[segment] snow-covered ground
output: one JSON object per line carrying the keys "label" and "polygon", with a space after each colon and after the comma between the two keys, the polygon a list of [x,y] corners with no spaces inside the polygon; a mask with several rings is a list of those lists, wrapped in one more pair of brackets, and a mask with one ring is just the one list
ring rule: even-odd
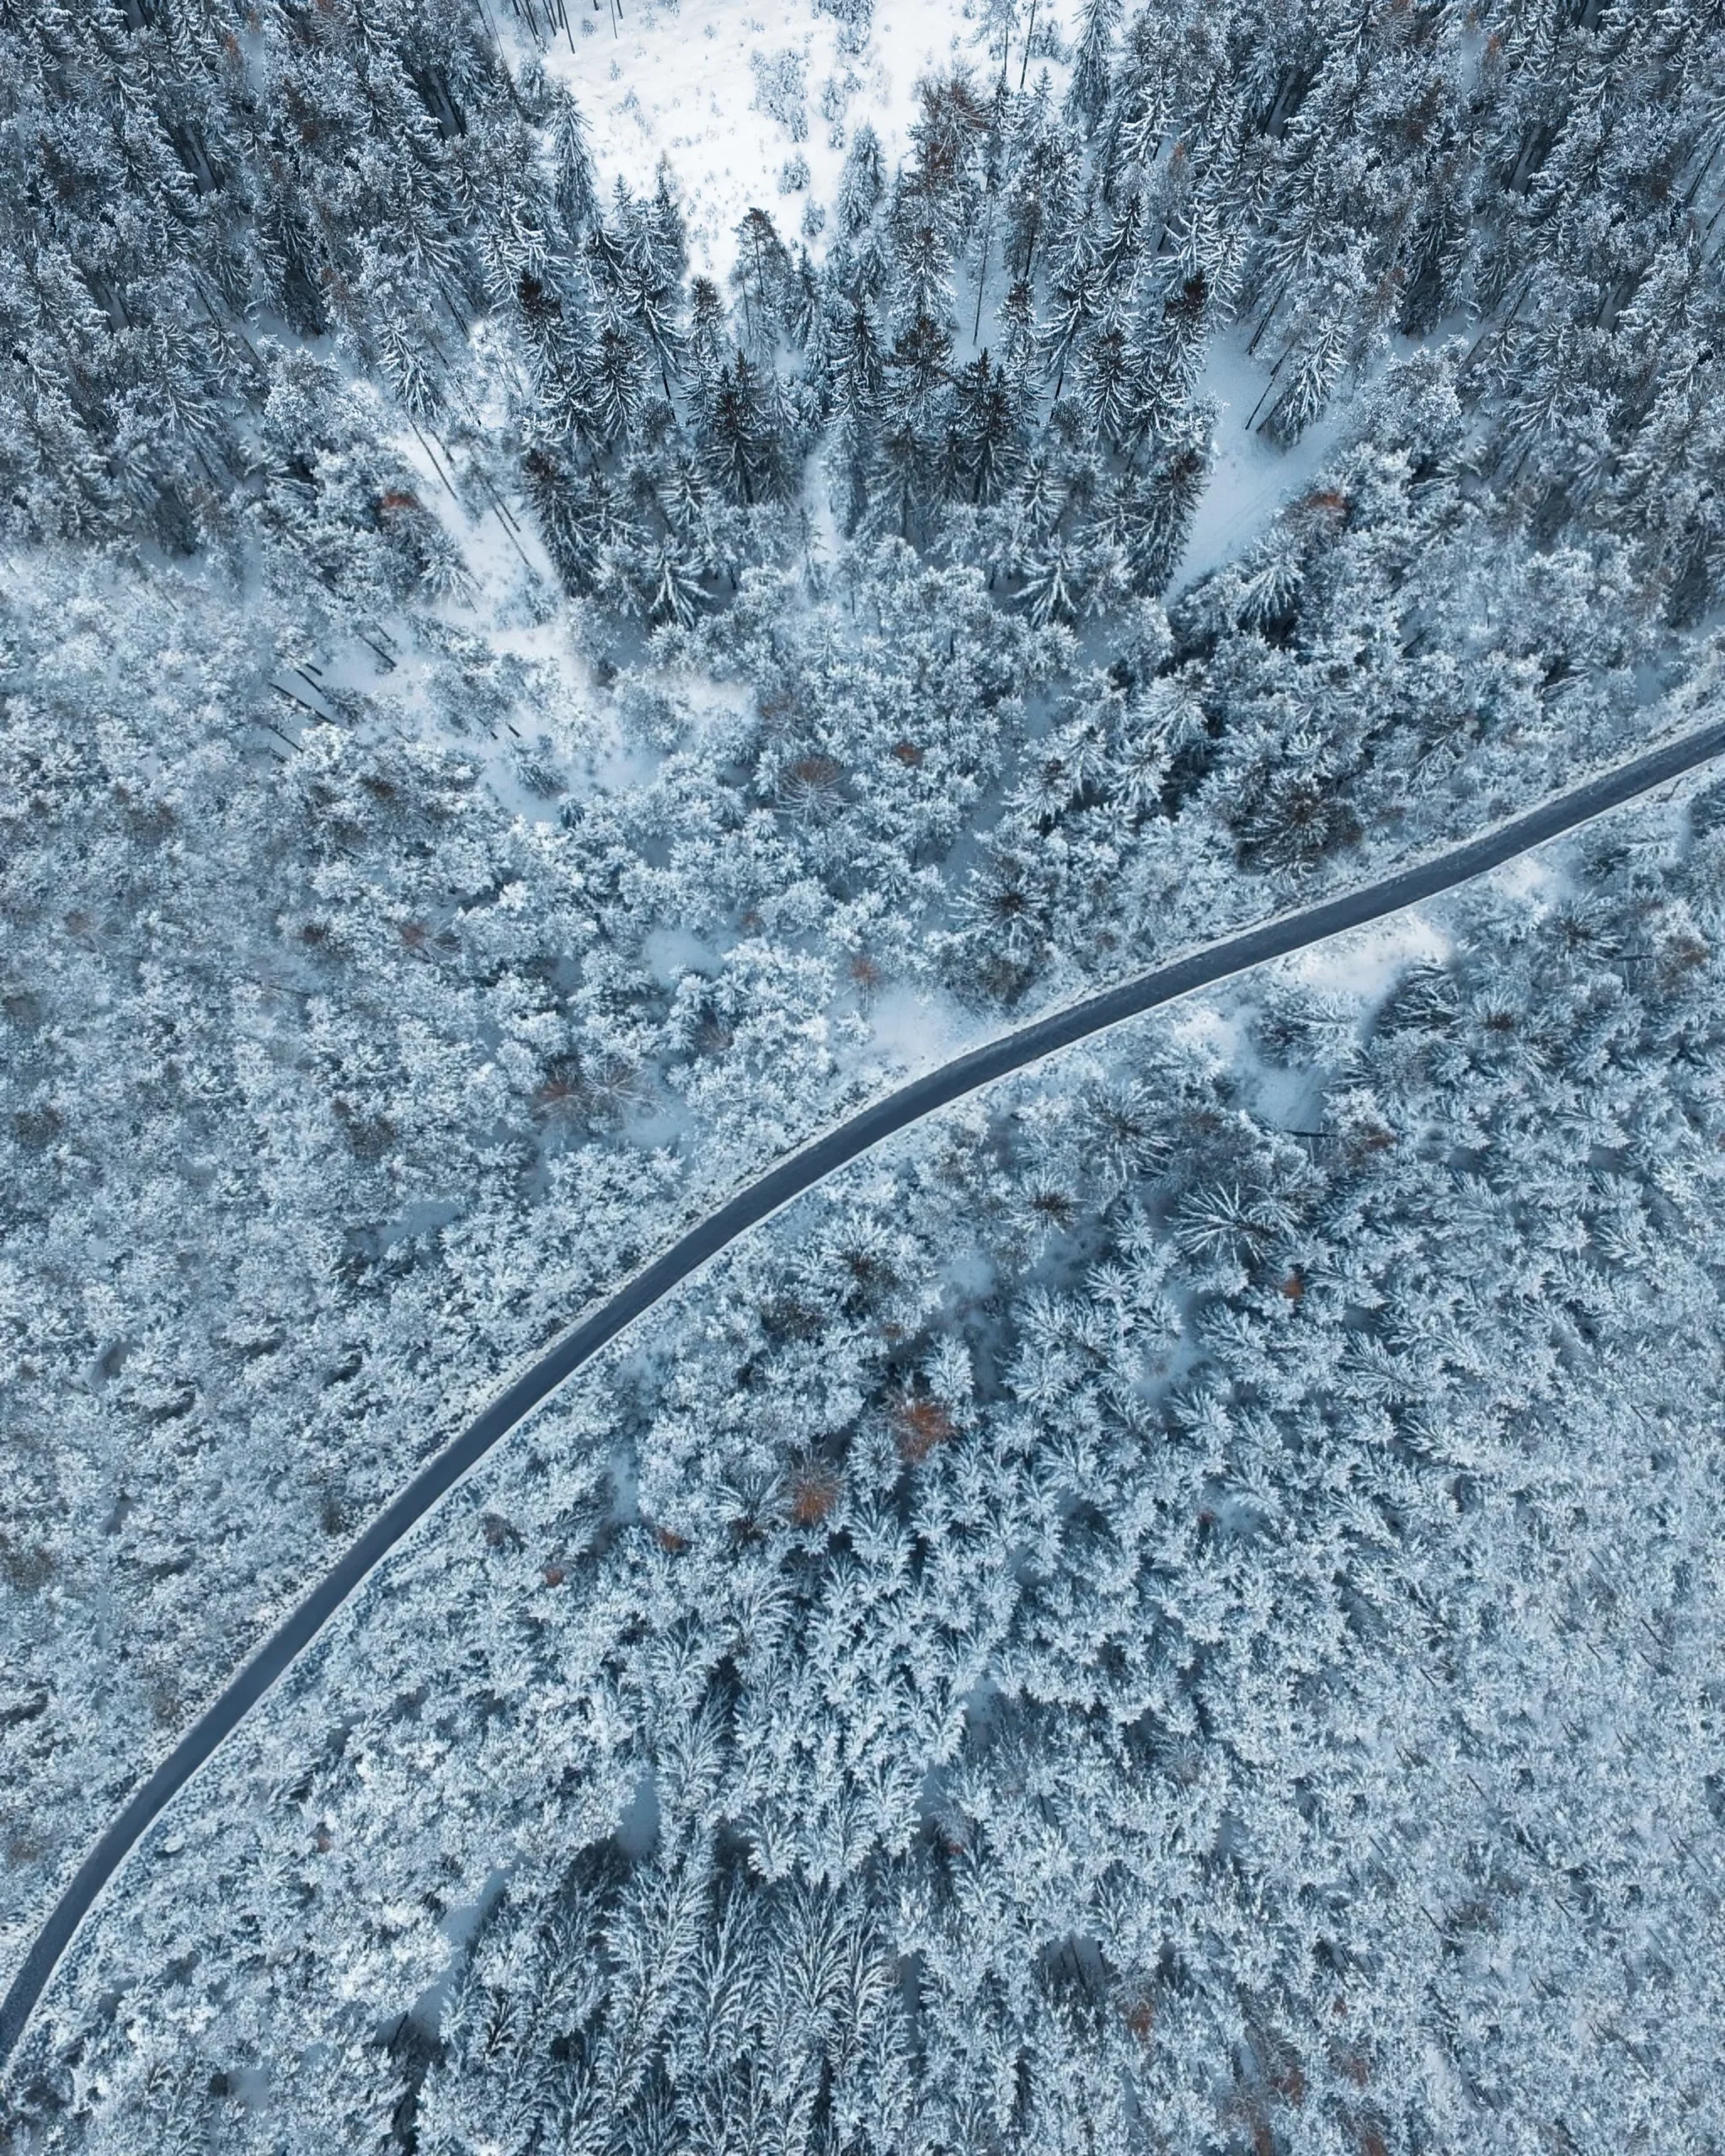
{"label": "snow-covered ground", "polygon": [[1454,948],[1454,939],[1446,928],[1420,909],[1413,909],[1300,950],[1284,962],[1284,974],[1319,996],[1341,998],[1359,1003],[1362,1015],[1380,1002],[1402,974],[1415,963],[1447,961]]}
{"label": "snow-covered ground", "polygon": [[1199,388],[1219,407],[1213,467],[1186,546],[1170,585],[1171,593],[1215,569],[1240,553],[1269,526],[1281,506],[1316,478],[1345,430],[1351,412],[1351,397],[1339,394],[1291,447],[1284,448],[1252,424],[1262,419],[1268,371],[1262,360],[1244,352],[1245,331],[1236,328],[1212,339]]}
{"label": "snow-covered ground", "polygon": [[[649,186],[661,158],[670,171],[687,219],[692,256],[697,268],[723,277],[734,261],[735,227],[750,205],[768,208],[788,239],[797,237],[805,204],[830,205],[846,147],[860,121],[874,127],[889,165],[904,152],[916,107],[916,83],[929,70],[961,60],[981,66],[972,0],[883,0],[860,40],[808,0],[739,6],[728,0],[625,0],[621,19],[608,0],[605,6],[569,6],[570,36],[546,49],[542,63],[577,96],[601,174]],[[781,185],[799,159],[807,173],[797,185]]]}

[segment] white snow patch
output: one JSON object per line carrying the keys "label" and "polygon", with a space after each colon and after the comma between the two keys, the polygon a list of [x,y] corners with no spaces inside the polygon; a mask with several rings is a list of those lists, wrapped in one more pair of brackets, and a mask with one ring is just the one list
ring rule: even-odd
{"label": "white snow patch", "polygon": [[[768,209],[787,241],[795,244],[805,203],[830,208],[846,149],[858,122],[865,120],[879,135],[889,169],[905,152],[918,80],[928,71],[961,60],[985,72],[969,0],[884,0],[859,52],[841,51],[841,24],[804,0],[743,10],[724,0],[628,0],[623,15],[569,8],[572,37],[547,47],[542,64],[570,88],[580,107],[602,185],[619,174],[637,191],[650,188],[661,158],[672,174],[687,221],[691,257],[697,269],[722,278],[734,261],[736,226],[751,205]],[[800,141],[782,121],[760,109],[752,55],[769,62],[788,51],[802,61],[807,132]],[[785,166],[799,157],[808,167],[807,188],[780,193]]]}
{"label": "white snow patch", "polygon": [[1239,332],[1213,339],[1197,393],[1215,399],[1221,408],[1216,428],[1215,462],[1171,588],[1177,590],[1235,558],[1268,526],[1285,501],[1308,488],[1341,440],[1354,398],[1347,393],[1338,396],[1291,447],[1283,448],[1248,425],[1263,398],[1260,422],[1273,398],[1265,399],[1268,370],[1257,358],[1247,358]]}
{"label": "white snow patch", "polygon": [[660,985],[673,989],[686,973],[710,974],[716,969],[716,955],[708,942],[684,928],[670,926],[654,928],[642,941],[641,953],[644,963]]}
{"label": "white snow patch", "polygon": [[1422,961],[1441,961],[1450,954],[1452,941],[1439,926],[1419,911],[1408,911],[1309,947],[1284,962],[1287,971],[1307,987],[1321,994],[1358,1001],[1362,1006],[1377,1004],[1408,966]]}
{"label": "white snow patch", "polygon": [[1392,360],[1442,345],[1456,327],[1448,321],[1422,338],[1390,338],[1356,381],[1342,382],[1325,410],[1291,446],[1281,447],[1259,430],[1279,392],[1269,374],[1278,350],[1273,339],[1264,352],[1247,357],[1246,328],[1239,324],[1212,339],[1196,393],[1215,399],[1221,409],[1215,435],[1215,461],[1169,590],[1176,591],[1237,558],[1268,526],[1284,504],[1311,487],[1348,432],[1361,402]]}
{"label": "white snow patch", "polygon": [[1440,925],[1422,912],[1408,911],[1312,945],[1279,961],[1271,971],[1258,970],[1216,985],[1173,1017],[1171,1031],[1183,1045],[1203,1049],[1229,1070],[1252,1113],[1273,1127],[1297,1134],[1314,1132],[1322,1126],[1326,1079],[1322,1059],[1285,1066],[1266,1059],[1253,1033],[1268,979],[1295,983],[1357,1037],[1399,977],[1414,963],[1447,957],[1453,941]]}
{"label": "white snow patch", "polygon": [[[1207,1051],[1215,1065],[1235,1065],[1247,1046],[1243,1017],[1232,1002],[1209,998],[1186,1002],[1177,1008],[1169,1023],[1169,1031],[1175,1041],[1184,1047]],[[1227,993],[1223,984],[1220,995]]]}
{"label": "white snow patch", "polygon": [[1000,1028],[985,1023],[946,997],[900,984],[883,990],[872,1004],[868,1013],[869,1059],[884,1059],[913,1076],[939,1065],[994,1037]]}
{"label": "white snow patch", "polygon": [[1495,871],[1492,879],[1498,894],[1504,898],[1522,900],[1536,910],[1557,903],[1572,894],[1575,887],[1570,863],[1562,851],[1546,846],[1517,857]]}

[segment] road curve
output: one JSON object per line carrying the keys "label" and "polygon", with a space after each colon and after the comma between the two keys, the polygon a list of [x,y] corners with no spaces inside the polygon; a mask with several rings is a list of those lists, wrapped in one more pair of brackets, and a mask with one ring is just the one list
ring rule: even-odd
{"label": "road curve", "polygon": [[540,1358],[417,1473],[205,1710],[98,1841],[46,1919],[0,2007],[0,2070],[4,2068],[51,1976],[99,1893],[163,1810],[391,1550],[505,1435],[618,1334],[745,1231],[885,1139],[983,1086],[1113,1025],[1252,968],[1387,915],[1462,883],[1725,753],[1725,719],[1600,774],[1456,848],[1354,891],[1235,934],[1000,1037],[915,1080],[782,1161],[693,1228],[553,1343]]}

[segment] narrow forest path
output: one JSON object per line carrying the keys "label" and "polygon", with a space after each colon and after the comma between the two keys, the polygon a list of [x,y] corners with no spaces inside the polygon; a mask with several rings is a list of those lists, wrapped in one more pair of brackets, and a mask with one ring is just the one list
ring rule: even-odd
{"label": "narrow forest path", "polygon": [[190,1727],[95,1844],[45,1919],[0,2006],[0,2069],[3,2069],[51,1975],[100,1892],[166,1806],[392,1550],[498,1443],[627,1327],[751,1228],[881,1142],[971,1092],[1129,1018],[1455,888],[1725,754],[1725,718],[1599,774],[1455,848],[1358,889],[1235,934],[986,1043],[910,1082],[777,1164],[692,1229],[563,1336],[474,1421],[429,1461],[324,1576]]}

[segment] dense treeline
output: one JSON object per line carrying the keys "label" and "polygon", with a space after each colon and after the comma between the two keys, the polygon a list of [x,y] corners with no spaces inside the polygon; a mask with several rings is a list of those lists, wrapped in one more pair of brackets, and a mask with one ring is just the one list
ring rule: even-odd
{"label": "dense treeline", "polygon": [[[1472,326],[1457,382],[1471,417],[1471,484],[1543,541],[1578,526],[1628,538],[1639,604],[1687,621],[1705,609],[1725,576],[1718,240],[1725,44],[1712,7],[1304,4],[1088,4],[1063,97],[1046,69],[1012,68],[1011,8],[991,16],[1001,58],[928,83],[906,164],[889,173],[867,126],[857,130],[820,262],[750,211],[727,292],[689,270],[676,196],[598,184],[574,104],[528,50],[510,55],[465,4],[227,8],[142,0],[124,8],[16,10],[5,22],[5,500],[14,533],[148,537],[171,548],[281,541],[336,586],[367,568],[405,585],[453,576],[436,521],[377,445],[393,424],[463,438],[472,485],[524,492],[564,579],[650,622],[683,622],[731,591],[742,565],[797,553],[814,450],[845,533],[889,534],[976,563],[1040,620],[1075,618],[1166,583],[1206,472],[1212,415],[1196,388],[1211,333],[1238,321],[1267,370],[1255,425],[1294,437],[1384,339]],[[385,392],[364,445],[324,354]],[[479,421],[480,395],[495,387],[505,418]]]}
{"label": "dense treeline", "polygon": [[1407,965],[1370,1001],[1281,978],[1228,1013],[1257,1054],[1225,1062],[1191,1025],[1162,1020],[852,1173],[686,1296],[658,1336],[523,1436],[369,1597],[136,1871],[35,2057],[44,2148],[395,2146],[509,2156],[553,2148],[1287,2150],[1712,2148],[1719,1974],[1691,1951],[1696,1911],[1716,1910],[1719,1305],[1725,820],[1706,794],[1686,825],[1640,810],[1575,849],[1579,894],[1477,899],[1457,914],[1453,954]]}
{"label": "dense treeline", "polygon": [[[1648,654],[1612,550],[1530,554],[1494,540],[1454,476],[1455,403],[1437,362],[1418,362],[1321,486],[1247,555],[1165,615],[1154,601],[1119,622],[1107,666],[1080,666],[1070,632],[995,606],[979,568],[929,566],[895,538],[853,551],[817,600],[798,571],[750,571],[735,603],[595,700],[547,660],[528,664],[424,616],[415,656],[354,686],[286,665],[216,592],[179,591],[105,569],[45,576],[1,616],[4,1115],[0,1120],[0,1309],[14,1364],[4,1412],[14,1504],[0,1554],[0,1600],[12,1645],[8,1924],[20,1925],[146,1758],[476,1391],[702,1204],[873,1088],[934,1020],[905,999],[948,990],[989,1018],[1140,966],[1407,849],[1455,835],[1610,754],[1637,726]],[[634,760],[628,783],[592,784],[583,764]]]}
{"label": "dense treeline", "polygon": [[[872,570],[892,628],[848,634],[851,726],[889,776],[868,812],[834,818],[834,772],[761,715],[632,686],[596,711],[558,666],[531,666],[462,637],[354,690],[285,666],[220,595],[93,570],[46,576],[0,611],[0,1312],[10,1362],[3,1414],[11,1498],[0,1531],[0,1601],[8,1643],[5,1925],[14,1937],[163,1740],[502,1369],[752,1170],[886,1081],[895,1052],[873,1041],[867,1014],[889,982],[931,978],[927,938],[943,917],[942,863],[1017,751],[1031,702],[1067,657],[1065,634],[1000,615],[972,572],[922,570],[902,551]],[[633,783],[585,791],[581,768],[595,753],[638,764]],[[804,623],[830,648],[847,615],[837,604]],[[419,739],[435,712],[456,738]]]}

